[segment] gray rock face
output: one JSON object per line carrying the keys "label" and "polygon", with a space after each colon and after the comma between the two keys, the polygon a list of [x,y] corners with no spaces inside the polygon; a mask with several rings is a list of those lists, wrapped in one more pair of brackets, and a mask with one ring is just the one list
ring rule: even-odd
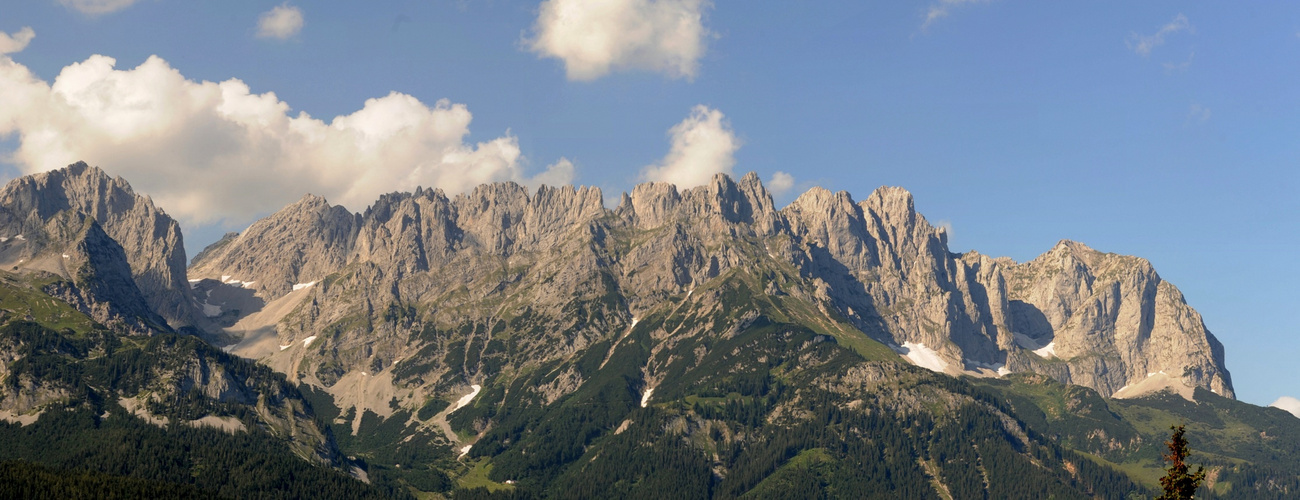
{"label": "gray rock face", "polygon": [[140,335],[169,329],[164,319],[154,312],[147,300],[137,287],[125,253],[121,246],[104,232],[96,221],[88,218],[83,221],[83,230],[72,243],[64,258],[72,270],[73,282],[57,282],[45,287],[44,291],[50,295],[63,300],[100,323],[118,332]]}
{"label": "gray rock face", "polygon": [[[701,299],[725,314],[726,295],[713,290],[709,300],[691,294],[721,278],[753,275],[751,289],[809,305],[801,321],[846,323],[884,344],[933,350],[950,372],[1034,371],[1109,394],[1162,370],[1183,382],[1233,396],[1220,346],[1173,286],[1162,281],[1144,260],[1095,252],[1077,244],[1064,244],[1030,263],[949,252],[946,233],[916,212],[910,192],[885,186],[858,203],[847,193],[814,188],[780,211],[752,172],[738,182],[719,174],[707,185],[683,191],[663,182],[638,185],[612,210],[603,207],[599,189],[543,187],[533,194],[513,183],[489,184],[450,199],[437,189],[385,195],[363,214],[353,214],[311,196],[259,222],[239,237],[223,241],[190,270],[195,277],[248,281],[269,304],[292,292],[309,294],[275,328],[282,348],[270,356],[291,378],[326,387],[347,385],[350,374],[392,373],[396,385],[435,391],[469,383],[500,367],[489,360],[518,355],[538,363],[580,355],[588,347],[616,341],[637,319]],[[550,388],[576,386],[571,372],[548,382]],[[293,284],[320,283],[304,292],[293,292]],[[509,350],[499,335],[509,335]]]}
{"label": "gray rock face", "polygon": [[1188,305],[1177,288],[1161,279],[1149,262],[1141,258],[1102,253],[1076,242],[1062,241],[1046,254],[1008,270],[1009,293],[1018,331],[1034,345],[1054,345],[1054,363],[1023,357],[1023,368],[1048,374],[1060,380],[1094,388],[1106,395],[1161,372],[1192,387],[1203,387],[1231,398],[1233,391],[1229,374],[1224,368],[1223,347],[1205,327],[1200,315]]}
{"label": "gray rock face", "polygon": [[209,278],[227,282],[234,280],[245,282],[244,286],[276,296],[288,293],[293,284],[315,280],[340,268],[345,262],[355,237],[359,218],[342,207],[330,207],[322,197],[310,195],[264,219],[259,220],[240,235],[228,235],[207,248],[197,256],[189,271],[194,279]]}
{"label": "gray rock face", "polygon": [[[180,226],[148,198],[136,195],[123,178],[112,178],[99,169],[80,162],[66,168],[14,179],[0,191],[0,235],[9,245],[0,244],[0,260],[11,266],[35,262],[52,254],[57,258],[68,231],[79,231],[82,216],[92,218],[124,251],[135,283],[152,309],[175,328],[191,324],[193,303],[186,279],[186,259]],[[63,220],[71,221],[72,229],[52,227],[47,222],[57,219],[60,214],[75,214]],[[23,235],[24,244],[16,245],[18,235]]]}

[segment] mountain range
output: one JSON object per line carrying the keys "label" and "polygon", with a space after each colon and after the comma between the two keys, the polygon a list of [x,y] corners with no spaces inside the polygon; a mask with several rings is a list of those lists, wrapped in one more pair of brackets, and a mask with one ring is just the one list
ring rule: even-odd
{"label": "mountain range", "polygon": [[2,440],[18,442],[33,434],[91,436],[110,422],[178,449],[200,429],[205,443],[255,439],[265,455],[284,455],[276,488],[193,458],[183,466],[104,467],[102,458],[48,458],[39,449],[0,453],[5,458],[196,487],[218,496],[326,484],[347,484],[349,495],[552,498],[905,497],[971,498],[1124,497],[1158,488],[1161,443],[1170,423],[1185,422],[1212,473],[1205,495],[1234,498],[1290,497],[1300,490],[1300,422],[1284,411],[1236,402],[1222,347],[1174,285],[1161,279],[1149,262],[1064,241],[1029,262],[949,251],[946,232],[917,213],[910,192],[883,186],[863,199],[814,187],[780,210],[756,175],[716,176],[706,185],[684,190],[663,182],[638,185],[610,209],[600,189],[489,183],[453,197],[435,188],[383,195],[361,214],[310,195],[201,250],[188,265],[179,224],[122,180],[81,163],[14,180],[0,191],[0,269],[4,269],[0,353]]}

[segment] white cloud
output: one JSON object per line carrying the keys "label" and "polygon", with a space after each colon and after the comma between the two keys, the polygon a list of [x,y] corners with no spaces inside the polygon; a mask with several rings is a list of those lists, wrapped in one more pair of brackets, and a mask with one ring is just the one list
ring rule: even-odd
{"label": "white cloud", "polygon": [[1155,47],[1163,45],[1167,36],[1181,32],[1195,33],[1194,27],[1190,25],[1189,21],[1184,15],[1180,13],[1171,21],[1163,26],[1155,33],[1151,35],[1144,36],[1133,33],[1126,42],[1129,48],[1139,55],[1147,57]]}
{"label": "white cloud", "polygon": [[[17,147],[9,158],[24,174],[54,169],[82,160],[128,179],[138,191],[151,195],[160,206],[186,223],[242,223],[259,214],[275,210],[310,191],[358,211],[385,192],[428,186],[456,194],[484,182],[511,180],[529,183],[517,139],[509,134],[479,143],[466,142],[472,115],[464,105],[441,100],[430,107],[412,96],[395,92],[365,101],[360,110],[323,122],[304,113],[290,114],[290,106],[271,93],[255,94],[238,78],[217,83],[189,80],[156,55],[133,69],[119,70],[111,57],[97,55],[64,68],[51,85],[37,78],[26,67],[0,55],[0,135],[1,139],[17,134]],[[566,183],[572,177],[572,164],[563,159],[538,177],[549,183]]]}
{"label": "white cloud", "polygon": [[795,180],[793,176],[783,171],[777,171],[772,176],[768,183],[768,187],[771,192],[778,197],[783,195],[793,189]]}
{"label": "white cloud", "polygon": [[1282,409],[1290,413],[1300,419],[1300,399],[1288,396],[1282,396],[1269,406]]}
{"label": "white cloud", "polygon": [[927,30],[931,24],[950,15],[952,9],[971,4],[982,3],[987,3],[992,0],[940,0],[929,7],[926,12],[926,17],[922,25],[922,30]]}
{"label": "white cloud", "polygon": [[668,182],[684,189],[705,184],[717,173],[731,174],[735,163],[734,154],[741,144],[720,111],[698,104],[687,118],[670,129],[671,147],[669,153],[657,164],[643,168],[642,176],[645,180]]}
{"label": "white cloud", "polygon": [[1198,103],[1192,103],[1189,108],[1189,111],[1187,116],[1188,120],[1199,123],[1203,123],[1209,120],[1211,116],[1211,110]]}
{"label": "white cloud", "polygon": [[0,55],[7,54],[18,53],[25,49],[30,42],[35,36],[34,30],[30,27],[24,27],[11,35],[0,31]]}
{"label": "white cloud", "polygon": [[532,51],[544,57],[551,57],[563,60],[569,80],[593,80],[617,69],[639,69],[663,73],[673,78],[692,78],[696,75],[699,61],[706,49],[706,40],[711,34],[703,25],[704,12],[712,6],[708,0],[546,0],[540,5],[532,39],[524,40]]}
{"label": "white cloud", "polygon": [[942,219],[937,222],[936,227],[942,230],[950,236],[952,235],[952,231],[953,227],[951,221],[946,219]]}
{"label": "white cloud", "polygon": [[109,13],[130,7],[136,0],[58,0],[64,6],[78,11],[87,15],[97,15]]}
{"label": "white cloud", "polygon": [[260,15],[258,21],[258,30],[257,37],[262,38],[272,38],[284,40],[297,35],[301,30],[304,24],[304,17],[300,8],[284,3]]}
{"label": "white cloud", "polygon": [[571,161],[566,158],[560,158],[559,160],[546,168],[544,172],[540,173],[526,181],[529,186],[535,188],[541,185],[546,185],[554,187],[566,185],[572,183],[574,177],[575,167]]}

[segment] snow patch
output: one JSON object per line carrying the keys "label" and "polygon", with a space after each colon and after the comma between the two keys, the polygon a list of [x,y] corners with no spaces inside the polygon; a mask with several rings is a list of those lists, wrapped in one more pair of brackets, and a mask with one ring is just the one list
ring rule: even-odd
{"label": "snow patch", "polygon": [[209,304],[205,302],[202,304],[203,310],[203,314],[207,317],[215,317],[220,315],[223,311],[220,306],[216,305]]}
{"label": "snow patch", "polygon": [[1046,358],[1056,358],[1057,356],[1055,350],[1054,340],[1041,348],[1033,350],[1034,353],[1041,357]]}
{"label": "snow patch", "polygon": [[296,284],[292,285],[292,291],[296,291],[313,286],[318,282],[316,281],[311,281],[313,282]]}
{"label": "snow patch", "polygon": [[232,279],[231,275],[223,275],[221,279],[221,283],[233,286],[243,288],[252,286],[257,281],[243,281],[236,279]]}
{"label": "snow patch", "polygon": [[1056,358],[1058,357],[1055,351],[1055,347],[1054,340],[1050,341],[1046,344],[1041,344],[1036,340],[1022,333],[1013,332],[1013,337],[1016,344],[1025,349],[1030,350],[1042,358]]}
{"label": "snow patch", "polygon": [[937,352],[921,343],[905,342],[901,347],[896,350],[914,364],[921,367],[937,372],[945,372],[947,364]]}
{"label": "snow patch", "polygon": [[10,239],[7,237],[0,237],[0,243],[6,242]]}
{"label": "snow patch", "polygon": [[973,360],[967,359],[963,361],[969,365],[995,372],[998,377],[1002,377],[1012,373],[1010,370],[1005,367],[1005,363],[985,363]]}
{"label": "snow patch", "polygon": [[648,406],[648,402],[650,399],[654,391],[654,388],[648,388],[642,396],[640,404],[641,407],[644,408]]}
{"label": "snow patch", "polygon": [[65,253],[63,255],[62,253],[62,258],[66,259],[70,259],[70,255]]}
{"label": "snow patch", "polygon": [[22,241],[25,241],[26,239],[24,235],[20,234],[19,234],[15,236],[14,239]]}
{"label": "snow patch", "polygon": [[283,351],[293,346],[290,344],[288,345],[279,345],[279,349],[282,351]]}
{"label": "snow patch", "polygon": [[458,460],[464,457],[468,454],[472,447],[472,445],[466,445],[460,449],[460,455],[458,456]]}
{"label": "snow patch", "polygon": [[454,407],[448,414],[456,411],[468,405],[479,393],[482,387],[477,384],[471,385],[472,392],[459,399]]}
{"label": "snow patch", "polygon": [[304,347],[308,347],[317,337],[316,335],[312,335],[303,340],[303,343]]}

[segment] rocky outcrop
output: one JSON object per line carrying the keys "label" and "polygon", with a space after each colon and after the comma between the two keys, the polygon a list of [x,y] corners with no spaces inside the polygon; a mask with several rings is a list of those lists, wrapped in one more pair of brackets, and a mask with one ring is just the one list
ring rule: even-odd
{"label": "rocky outcrop", "polygon": [[280,296],[291,291],[293,285],[317,280],[337,270],[345,263],[359,224],[359,217],[338,206],[331,207],[322,197],[309,195],[274,214],[258,221],[241,234],[227,236],[200,252],[189,271],[194,279],[211,278],[225,283],[237,282],[248,288],[262,291],[271,296]]}
{"label": "rocky outcrop", "polygon": [[1158,374],[1180,380],[1184,386],[1206,388],[1224,396],[1233,397],[1230,375],[1224,367],[1223,347],[1206,328],[1199,314],[1187,304],[1178,288],[1161,279],[1149,262],[1141,258],[1103,253],[1076,242],[1063,241],[1035,260],[1008,269],[1010,307],[1021,345],[1041,349],[1049,344],[1052,348],[1036,358],[1021,358],[1011,367],[1049,374],[1061,381],[1092,387],[1106,396]]}
{"label": "rocky outcrop", "polygon": [[83,223],[84,229],[61,256],[71,271],[72,281],[57,281],[45,287],[43,291],[66,302],[96,321],[118,332],[139,335],[145,335],[160,331],[171,331],[165,320],[155,312],[137,286],[124,251],[120,245],[103,231],[95,220],[87,218]]}
{"label": "rocky outcrop", "polygon": [[[93,219],[104,232],[122,248],[130,267],[132,279],[152,309],[174,328],[191,324],[193,300],[186,279],[186,258],[180,226],[148,198],[135,194],[124,179],[110,177],[101,170],[83,163],[76,163],[65,168],[19,178],[8,183],[0,192],[0,239],[0,264],[10,267],[26,268],[52,256],[56,260],[63,252],[62,245],[68,241],[67,233],[80,231],[83,217]],[[68,227],[51,226],[51,220],[72,225]]]}

